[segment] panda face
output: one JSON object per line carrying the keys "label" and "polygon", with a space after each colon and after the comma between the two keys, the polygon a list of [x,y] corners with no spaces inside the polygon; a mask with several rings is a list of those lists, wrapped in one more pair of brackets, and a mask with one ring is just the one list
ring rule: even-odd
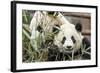
{"label": "panda face", "polygon": [[61,43],[63,48],[65,49],[63,50],[70,51],[74,49],[72,48],[74,48],[76,44],[76,40],[74,36],[75,35],[69,35],[71,36],[66,35],[68,36],[63,36],[62,39]]}
{"label": "panda face", "polygon": [[61,42],[65,48],[69,49],[73,49],[73,45],[74,45],[76,41],[73,35],[70,37],[69,38],[69,39],[65,37],[67,36],[64,36]]}
{"label": "panda face", "polygon": [[[60,27],[61,31],[59,31],[59,32],[55,37],[55,39],[54,44],[58,46],[62,52],[62,50],[65,51],[70,51],[78,49],[80,49],[81,44],[82,40],[82,36],[80,30],[81,32],[80,28],[79,30],[76,29],[77,27],[76,28],[74,24],[67,25],[65,24]],[[79,29],[79,26],[78,27]]]}
{"label": "panda face", "polygon": [[76,38],[75,37],[77,36],[73,36],[75,35],[70,33],[66,34],[63,33],[61,43],[63,48],[67,51],[73,50],[74,47],[76,43]]}

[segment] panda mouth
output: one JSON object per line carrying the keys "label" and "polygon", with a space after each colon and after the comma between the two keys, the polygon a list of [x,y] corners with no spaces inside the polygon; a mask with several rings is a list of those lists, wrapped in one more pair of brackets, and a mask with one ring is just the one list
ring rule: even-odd
{"label": "panda mouth", "polygon": [[72,52],[73,51],[73,47],[72,49],[64,49],[64,51],[68,52]]}

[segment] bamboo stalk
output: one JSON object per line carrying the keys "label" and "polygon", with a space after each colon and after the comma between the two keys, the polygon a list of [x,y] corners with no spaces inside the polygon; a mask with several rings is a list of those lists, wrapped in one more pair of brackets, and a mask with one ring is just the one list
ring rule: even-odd
{"label": "bamboo stalk", "polygon": [[31,33],[31,32],[29,28],[29,25],[27,24],[23,24],[23,29],[25,29],[30,35]]}
{"label": "bamboo stalk", "polygon": [[26,37],[30,40],[31,39],[29,35],[25,30],[24,28],[22,31]]}

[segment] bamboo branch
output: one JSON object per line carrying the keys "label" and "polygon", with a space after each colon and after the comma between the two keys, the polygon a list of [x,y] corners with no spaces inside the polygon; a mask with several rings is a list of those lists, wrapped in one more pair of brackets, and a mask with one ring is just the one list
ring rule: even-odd
{"label": "bamboo branch", "polygon": [[31,39],[28,33],[23,29],[22,31],[26,37],[30,40]]}

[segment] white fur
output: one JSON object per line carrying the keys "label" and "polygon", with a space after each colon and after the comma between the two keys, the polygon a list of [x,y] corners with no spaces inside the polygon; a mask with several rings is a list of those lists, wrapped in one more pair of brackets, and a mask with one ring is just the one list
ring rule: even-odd
{"label": "white fur", "polygon": [[[75,30],[75,25],[70,23],[66,24],[61,25],[60,29],[62,30],[55,36],[54,43],[56,45],[60,48],[61,48],[60,51],[65,51],[65,49],[69,49],[65,47],[68,46],[72,46],[73,50],[76,51],[79,49],[80,49],[82,41],[83,35],[82,37],[81,32],[77,32],[76,28]],[[71,36],[75,36],[74,37],[76,41],[76,43],[74,44],[71,38]],[[61,43],[62,40],[65,35],[66,39],[66,40],[64,44]],[[67,20],[66,19],[66,21],[67,21]]]}
{"label": "white fur", "polygon": [[49,16],[46,11],[37,11],[35,12],[30,24],[30,29],[32,34],[31,37],[32,39],[36,39],[34,38],[40,34],[37,32],[36,33],[36,28],[38,25],[42,26],[42,27],[45,33],[46,32],[51,32],[52,30],[52,28],[55,24],[62,25],[62,22],[57,19],[58,18],[60,17]]}
{"label": "white fur", "polygon": [[64,18],[61,18],[64,16],[60,13],[58,13],[58,16],[54,16],[48,15],[49,14],[45,11],[36,11],[34,14],[34,15],[30,23],[30,28],[29,26],[31,33],[31,39],[30,39],[33,44],[34,42],[33,47],[34,45],[36,51],[37,50],[39,49],[37,47],[39,46],[35,43],[38,42],[33,40],[37,39],[37,38],[39,35],[41,33],[36,30],[38,25],[42,27],[43,31],[45,34],[45,35],[42,33],[42,40],[45,41],[45,36],[46,34],[51,33],[52,33],[52,29],[54,26],[55,25],[63,25],[64,24],[64,20],[63,22]]}

